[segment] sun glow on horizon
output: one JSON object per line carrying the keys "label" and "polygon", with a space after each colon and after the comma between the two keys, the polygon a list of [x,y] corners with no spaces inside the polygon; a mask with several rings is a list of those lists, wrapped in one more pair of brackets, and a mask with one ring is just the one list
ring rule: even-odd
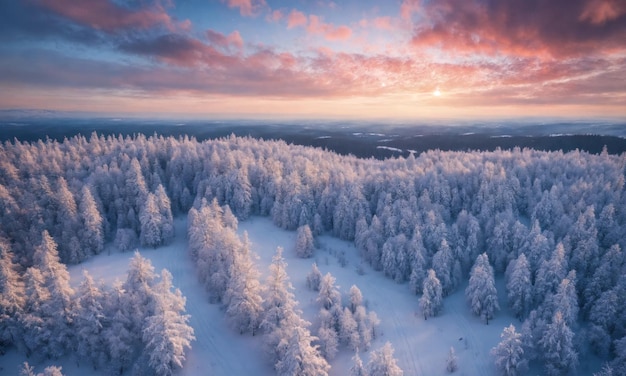
{"label": "sun glow on horizon", "polygon": [[442,96],[441,95],[441,92],[438,86],[433,93],[433,96],[438,97]]}

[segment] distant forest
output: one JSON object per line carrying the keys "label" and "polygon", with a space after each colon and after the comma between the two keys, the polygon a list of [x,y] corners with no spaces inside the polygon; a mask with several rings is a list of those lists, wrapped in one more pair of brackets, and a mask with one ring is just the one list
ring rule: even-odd
{"label": "distant forest", "polygon": [[[0,148],[0,349],[16,346],[27,352],[45,348],[49,357],[58,357],[66,347],[43,343],[18,343],[22,333],[33,327],[30,322],[56,309],[67,313],[70,298],[55,281],[67,279],[50,253],[66,264],[76,264],[103,251],[105,243],[112,242],[121,250],[132,250],[138,244],[157,247],[173,239],[173,217],[190,214],[190,222],[200,221],[203,210],[244,220],[253,215],[268,216],[282,229],[308,231],[314,236],[325,233],[354,242],[364,261],[418,295],[425,318],[437,314],[437,301],[470,281],[466,292],[473,312],[488,322],[499,310],[489,294],[494,277],[505,276],[508,302],[521,322],[518,334],[514,328],[505,333],[521,351],[512,366],[516,373],[528,362],[542,364],[549,375],[562,375],[574,369],[580,353],[593,351],[606,361],[614,375],[626,375],[626,265],[623,250],[626,245],[626,154],[544,151],[517,147],[478,152],[434,150],[386,160],[356,158],[316,148],[236,136],[200,141],[188,136],[106,136],[93,133],[90,137],[78,136],[63,140],[7,141]],[[138,255],[131,270],[146,272],[150,280],[147,291],[131,271],[125,287],[136,292],[131,299],[151,299],[153,307],[168,306],[158,312],[181,312],[181,303],[165,272],[159,279]],[[36,281],[61,294],[51,307],[38,307],[41,292]],[[234,323],[241,331],[256,330],[257,325]],[[128,359],[115,359],[121,371],[130,364]],[[119,353],[108,353],[108,357],[134,356],[114,347]],[[216,267],[211,262],[197,263],[200,269]],[[224,291],[214,290],[216,301],[224,298]],[[329,368],[316,359],[319,373]],[[64,325],[78,325],[68,315]],[[509,360],[496,355],[500,365]],[[198,231],[191,226],[189,239]],[[182,324],[185,315],[175,315]],[[90,286],[80,287],[86,295]],[[91,359],[96,365],[104,359]]]}

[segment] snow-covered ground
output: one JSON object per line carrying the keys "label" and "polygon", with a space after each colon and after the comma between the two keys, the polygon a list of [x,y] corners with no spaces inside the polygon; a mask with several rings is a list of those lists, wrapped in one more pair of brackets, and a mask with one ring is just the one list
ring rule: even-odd
{"label": "snow-covered ground", "polygon": [[[277,229],[268,218],[255,217],[239,224],[239,232],[247,231],[252,244],[252,248],[259,256],[260,269],[265,273],[276,247],[283,246],[289,274],[305,318],[315,326],[318,308],[315,303],[316,293],[307,289],[305,280],[313,262],[317,263],[322,274],[329,272],[335,277],[342,293],[346,298],[351,285],[357,285],[362,292],[369,309],[375,311],[381,320],[380,329],[382,335],[372,343],[371,349],[378,349],[388,340],[393,345],[398,363],[406,375],[447,375],[444,362],[452,345],[457,353],[459,369],[455,375],[497,375],[489,352],[499,341],[500,332],[506,326],[517,321],[505,311],[498,314],[487,326],[477,317],[471,316],[465,300],[464,287],[445,299],[443,312],[438,316],[425,321],[418,311],[418,297],[412,295],[406,284],[398,284],[365,265],[363,276],[356,272],[356,267],[359,263],[358,251],[353,244],[328,236],[318,238],[319,248],[312,259],[299,259],[294,252],[296,233]],[[353,353],[345,348],[331,362],[331,375],[342,376],[348,374]],[[345,250],[347,265],[342,268],[336,255]],[[501,305],[505,305],[505,296],[501,293]],[[368,354],[360,354],[363,361],[367,361]]]}
{"label": "snow-covered ground", "polygon": [[[445,362],[450,347],[454,347],[458,357],[458,375],[497,375],[489,352],[499,341],[499,335],[503,328],[512,323],[519,329],[521,324],[507,311],[503,282],[498,282],[501,310],[488,326],[469,312],[464,295],[464,286],[445,299],[443,313],[426,321],[417,311],[417,298],[411,294],[406,284],[399,285],[365,265],[363,275],[355,272],[359,261],[358,252],[351,243],[326,236],[318,238],[319,248],[312,259],[298,259],[294,250],[296,234],[276,228],[268,218],[254,217],[239,224],[239,233],[248,232],[253,251],[259,256],[258,266],[264,278],[277,246],[282,246],[292,284],[305,318],[312,323],[311,331],[315,334],[318,307],[315,303],[316,294],[306,288],[305,279],[314,261],[323,274],[331,272],[345,297],[354,283],[361,291],[369,309],[375,311],[381,320],[380,335],[372,344],[371,349],[378,349],[388,340],[393,345],[398,362],[405,375],[446,375]],[[141,254],[152,261],[156,271],[166,268],[173,274],[173,283],[187,298],[187,311],[191,316],[190,325],[194,327],[196,339],[188,352],[184,369],[177,371],[178,375],[274,375],[272,366],[265,360],[259,336],[239,335],[226,325],[225,315],[218,305],[209,304],[203,288],[199,283],[194,266],[187,252],[186,220],[180,219],[175,222],[177,236],[173,244],[156,249],[140,249]],[[108,247],[102,254],[69,269],[74,287],[82,280],[82,270],[87,270],[94,278],[110,285],[117,279],[124,280],[132,252],[122,253]],[[102,375],[85,364],[78,366],[72,356],[62,359],[33,364],[40,373],[49,364],[61,365],[66,375]],[[12,351],[0,357],[0,375],[18,374],[19,367],[26,359],[22,354]],[[331,375],[343,376],[348,374],[353,353],[343,348],[331,362]],[[341,251],[345,252],[347,265],[343,268],[336,257]],[[361,354],[362,361],[367,362],[368,354]],[[585,365],[581,360],[581,372]]]}

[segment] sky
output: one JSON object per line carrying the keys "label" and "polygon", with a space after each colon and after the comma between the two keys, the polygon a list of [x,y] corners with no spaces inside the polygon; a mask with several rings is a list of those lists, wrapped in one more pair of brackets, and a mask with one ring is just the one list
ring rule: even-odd
{"label": "sky", "polygon": [[39,109],[139,115],[230,118],[333,118],[372,119],[487,118],[547,116],[584,118],[597,117],[626,118],[626,0],[334,0],[13,0],[0,2],[0,109]]}

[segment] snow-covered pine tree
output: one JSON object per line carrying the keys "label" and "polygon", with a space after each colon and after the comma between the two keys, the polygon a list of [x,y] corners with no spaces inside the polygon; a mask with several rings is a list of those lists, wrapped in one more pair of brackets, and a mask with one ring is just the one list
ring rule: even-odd
{"label": "snow-covered pine tree", "polygon": [[163,244],[164,240],[162,231],[163,223],[163,219],[158,206],[157,205],[157,200],[154,194],[148,193],[146,201],[140,213],[141,232],[140,235],[141,244],[145,246],[150,246],[155,248]]}
{"label": "snow-covered pine tree", "polygon": [[316,346],[311,343],[318,338],[311,335],[307,328],[302,326],[296,325],[287,332],[287,337],[283,341],[285,345],[284,355],[276,364],[277,375],[282,376],[290,376],[294,375],[303,376],[324,376],[328,374],[330,366],[324,358],[320,354]]}
{"label": "snow-covered pine tree", "polygon": [[545,370],[547,375],[552,376],[563,375],[575,369],[578,363],[578,355],[575,349],[574,342],[574,334],[567,324],[561,312],[557,311],[554,315],[551,322],[547,325],[545,330],[538,343],[541,348],[545,365]]}
{"label": "snow-covered pine tree", "polygon": [[320,307],[330,310],[335,306],[341,306],[341,294],[335,284],[336,279],[328,272],[322,279],[320,283],[318,296],[316,300]]}
{"label": "snow-covered pine tree", "polygon": [[546,303],[552,310],[552,312],[560,311],[564,320],[570,328],[574,327],[578,318],[579,307],[578,302],[578,298],[576,290],[576,270],[571,270],[558,286],[556,294],[552,295]]}
{"label": "snow-covered pine tree", "polygon": [[133,352],[130,356],[131,360],[135,358],[135,351],[139,351],[142,345],[141,340],[144,326],[147,318],[153,316],[156,308],[156,295],[154,288],[157,278],[152,264],[149,259],[143,258],[137,250],[129,264],[126,279],[122,285],[124,292],[120,300],[120,309],[129,321],[128,329],[133,342],[130,347]]}
{"label": "snow-covered pine tree", "polygon": [[313,263],[312,266],[311,270],[307,275],[306,279],[306,283],[308,288],[314,291],[319,291],[320,284],[322,277],[322,275],[318,268],[316,263]]}
{"label": "snow-covered pine tree", "polygon": [[356,285],[352,285],[349,291],[349,295],[350,307],[349,307],[352,313],[355,313],[356,309],[360,306],[361,306],[363,302],[363,298],[362,294],[360,290]]}
{"label": "snow-covered pine tree", "polygon": [[49,295],[49,299],[40,302],[44,328],[43,332],[48,332],[49,336],[43,350],[43,354],[55,358],[62,356],[69,349],[74,332],[70,329],[74,314],[74,306],[72,298],[74,292],[69,283],[70,279],[66,266],[60,262],[56,243],[47,231],[43,231],[40,245],[35,249],[34,260],[34,266],[40,270],[43,278],[43,288]]}
{"label": "snow-covered pine tree", "polygon": [[506,285],[509,304],[518,319],[523,320],[531,309],[533,296],[532,291],[531,274],[528,262],[525,255],[522,253],[517,259],[513,261],[513,267],[511,271]]}
{"label": "snow-covered pine tree", "polygon": [[355,354],[352,358],[352,365],[350,369],[350,376],[367,376],[367,373],[362,361],[359,355],[358,348],[356,352],[355,350]]}
{"label": "snow-covered pine tree", "polygon": [[452,251],[444,238],[440,244],[438,251],[434,255],[432,261],[432,268],[435,272],[441,284],[443,295],[446,296],[451,293],[454,287],[453,273],[454,269],[454,262],[455,262]]}
{"label": "snow-covered pine tree", "polygon": [[298,227],[296,240],[295,251],[298,257],[303,258],[308,258],[312,256],[315,249],[313,237],[312,233],[308,224]]}
{"label": "snow-covered pine tree", "polygon": [[161,228],[162,244],[168,244],[173,240],[174,236],[174,226],[170,200],[163,186],[159,184],[154,194],[157,207],[158,207],[161,217]]}
{"label": "snow-covered pine tree", "polygon": [[339,340],[338,335],[334,328],[326,327],[328,326],[321,326],[318,330],[318,335],[317,335],[320,344],[319,348],[320,352],[325,359],[330,360],[334,358],[338,351],[339,344]]}
{"label": "snow-covered pine tree", "polygon": [[522,335],[516,331],[514,326],[512,324],[509,326],[504,328],[500,336],[501,340],[497,346],[491,349],[491,353],[494,357],[496,366],[502,375],[507,376],[516,376],[525,372],[528,362],[524,355],[524,351],[522,341]]}
{"label": "snow-covered pine tree", "polygon": [[423,242],[421,232],[418,225],[416,226],[413,233],[413,236],[408,244],[408,252],[410,260],[410,264],[409,287],[412,292],[417,295],[422,291],[423,281],[426,278],[427,274],[425,255],[426,251]]}
{"label": "snow-covered pine tree", "polygon": [[79,286],[76,298],[77,304],[77,309],[74,321],[74,329],[77,339],[77,351],[79,356],[90,360],[94,369],[97,369],[106,359],[106,345],[103,331],[106,321],[104,306],[105,295],[97,285],[87,271],[83,271],[83,280]]}
{"label": "snow-covered pine tree", "polygon": [[144,345],[144,353],[148,360],[148,364],[153,370],[157,376],[170,376],[176,368],[182,368],[185,357],[185,349],[191,348],[191,341],[195,340],[193,328],[188,325],[189,315],[182,314],[185,310],[185,299],[177,288],[172,292],[172,275],[164,268],[161,273],[161,280],[155,287],[155,303],[154,314],[146,318],[142,331],[142,337]]}
{"label": "snow-covered pine tree", "polygon": [[382,348],[371,352],[366,369],[369,376],[403,376],[403,371],[397,364],[397,362],[393,355],[394,351],[392,345],[387,341]]}
{"label": "snow-covered pine tree", "polygon": [[478,256],[470,274],[470,279],[469,284],[466,290],[466,296],[472,312],[482,318],[488,324],[490,319],[492,319],[499,307],[493,269],[489,263],[487,254],[484,253]]}
{"label": "snow-covered pine tree", "polygon": [[343,343],[347,345],[350,349],[354,350],[358,349],[361,342],[358,325],[348,307],[345,307],[339,323],[340,329],[340,338]]}
{"label": "snow-covered pine tree", "polygon": [[535,275],[535,302],[540,303],[550,294],[555,293],[560,282],[566,277],[567,271],[567,260],[565,254],[565,249],[563,243],[558,243],[551,256],[550,259],[542,261]]}
{"label": "snow-covered pine tree", "polygon": [[454,347],[450,347],[450,349],[446,358],[446,371],[450,373],[452,373],[458,370],[458,361]]}
{"label": "snow-covered pine tree", "polygon": [[424,280],[423,284],[422,295],[419,300],[419,306],[424,316],[425,321],[429,317],[436,316],[443,306],[442,287],[436,275],[436,273],[433,269],[429,269],[427,278]]}
{"label": "snow-covered pine tree", "polygon": [[94,198],[88,186],[83,186],[81,193],[81,199],[79,205],[79,215],[82,225],[79,231],[81,243],[87,254],[98,254],[104,249],[104,234],[103,219],[98,209]]}
{"label": "snow-covered pine tree", "polygon": [[20,277],[12,260],[13,255],[10,250],[8,241],[0,238],[0,353],[2,353],[9,347],[17,344],[23,336],[19,318],[21,317],[24,311],[26,301],[24,284]]}
{"label": "snow-covered pine tree", "polygon": [[240,249],[235,252],[230,269],[230,277],[224,299],[228,318],[232,326],[242,334],[248,331],[254,336],[260,324],[263,311],[262,302],[262,289],[259,279],[260,275],[255,266],[251,253],[247,233],[244,233],[242,242]]}

